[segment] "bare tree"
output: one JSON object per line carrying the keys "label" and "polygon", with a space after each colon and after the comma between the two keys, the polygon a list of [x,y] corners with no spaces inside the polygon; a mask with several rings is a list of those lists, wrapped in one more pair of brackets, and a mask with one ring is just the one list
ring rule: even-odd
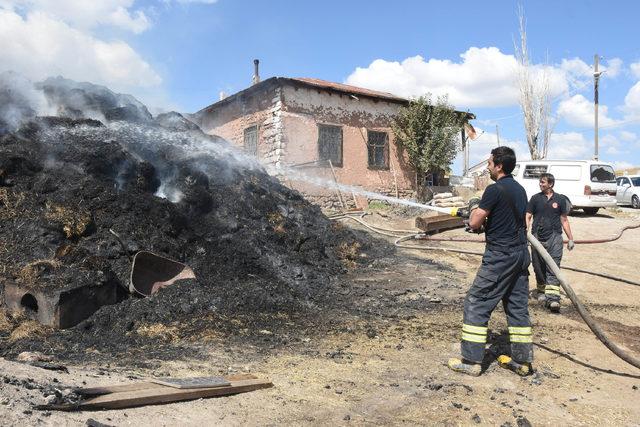
{"label": "bare tree", "polygon": [[546,158],[549,145],[549,141],[553,128],[551,116],[551,104],[549,78],[547,69],[543,67],[539,70],[535,70],[530,60],[527,44],[526,23],[522,4],[518,9],[520,36],[520,44],[514,42],[516,57],[518,63],[517,74],[517,81],[520,93],[519,102],[523,112],[525,133],[532,160]]}

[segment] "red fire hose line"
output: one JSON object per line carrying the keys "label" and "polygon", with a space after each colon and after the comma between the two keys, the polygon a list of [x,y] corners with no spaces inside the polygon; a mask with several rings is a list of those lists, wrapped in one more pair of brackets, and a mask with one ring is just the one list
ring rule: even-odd
{"label": "red fire hose line", "polygon": [[[574,240],[574,244],[597,244],[611,242],[619,239],[626,230],[638,228],[640,227],[640,223],[633,225],[628,225],[619,230],[618,234],[610,238],[592,239]],[[459,237],[435,237],[423,235],[424,236],[415,240],[442,241],[461,242],[484,243],[486,239],[467,239]],[[567,240],[564,240],[564,244],[568,242]]]}
{"label": "red fire hose line", "polygon": [[[560,270],[546,250],[538,240],[529,232],[527,236],[530,243],[542,257],[559,280],[563,289],[576,308],[578,312],[590,329],[603,344],[618,357],[636,368],[640,368],[640,359],[636,357],[620,347],[610,339],[580,301],[572,288],[560,272]],[[435,247],[401,245],[401,242],[411,239],[415,239],[419,235],[411,235],[400,237],[379,230],[360,219],[346,215],[335,219],[342,219],[346,218],[354,220],[375,232],[389,236],[398,237],[395,242],[396,246],[404,248],[426,250],[424,249],[447,251],[457,253],[462,253],[474,255],[483,255],[483,252]],[[567,269],[592,274],[635,285],[640,285],[640,283],[599,273],[595,273],[588,271],[564,267]],[[640,227],[640,224],[623,227],[615,238],[609,239],[595,239],[587,243],[600,243],[613,241],[618,239],[626,229],[632,229]]]}
{"label": "red fire hose line", "polygon": [[[408,249],[431,250],[437,250],[447,252],[459,253],[482,256],[484,252],[429,246],[416,246],[400,245],[399,243],[408,240],[447,241],[480,243],[484,242],[484,239],[444,238],[431,237],[420,233],[408,235],[400,235],[403,233],[415,233],[414,231],[406,230],[394,230],[371,225],[360,218],[348,215],[334,216],[332,219],[350,219],[377,233],[391,237],[395,237],[399,238],[395,242],[396,246]],[[640,282],[605,274],[563,265],[559,268],[601,277],[637,286],[640,286]],[[610,239],[600,239],[577,241],[573,242],[580,243],[602,243],[612,241],[619,239],[625,230],[639,228],[640,224],[624,226],[615,237]]]}

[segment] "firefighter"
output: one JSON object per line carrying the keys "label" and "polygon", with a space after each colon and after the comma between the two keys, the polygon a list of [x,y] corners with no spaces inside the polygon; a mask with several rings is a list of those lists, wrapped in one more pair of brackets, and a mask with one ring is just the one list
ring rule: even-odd
{"label": "firefighter", "polygon": [[532,334],[528,308],[528,267],[530,263],[530,257],[527,245],[525,223],[525,214],[527,199],[525,189],[514,180],[511,174],[515,166],[516,158],[514,151],[510,147],[503,146],[492,149],[487,168],[491,177],[495,182],[485,190],[477,208],[470,212],[468,227],[477,232],[485,228],[486,238],[486,246],[481,265],[473,283],[465,298],[462,330],[461,357],[448,360],[448,367],[454,371],[476,376],[480,375],[487,339],[489,318],[497,305],[501,300],[507,317],[511,349],[512,364],[500,366],[515,367],[516,374],[526,375],[531,372],[531,363],[533,359]]}
{"label": "firefighter", "polygon": [[[527,229],[531,230],[532,235],[537,238],[553,259],[557,266],[560,267],[563,251],[563,242],[562,231],[566,233],[568,240],[567,248],[570,252],[574,247],[573,237],[568,218],[571,205],[566,197],[554,191],[555,178],[552,174],[544,173],[539,176],[539,184],[541,192],[532,196],[527,206],[526,221]],[[546,308],[555,313],[560,312],[560,282],[536,250],[532,248],[532,262],[537,284],[537,298],[540,303],[544,303]]]}

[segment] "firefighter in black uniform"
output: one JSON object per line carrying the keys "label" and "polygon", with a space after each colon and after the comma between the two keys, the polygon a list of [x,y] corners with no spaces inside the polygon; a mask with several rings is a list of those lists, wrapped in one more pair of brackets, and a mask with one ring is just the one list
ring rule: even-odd
{"label": "firefighter in black uniform", "polygon": [[[553,175],[548,173],[542,173],[539,179],[540,192],[532,196],[527,206],[526,221],[527,227],[545,248],[559,268],[563,252],[563,244],[562,231],[564,230],[568,238],[567,249],[571,251],[574,247],[573,237],[568,218],[571,206],[567,198],[553,190],[555,179]],[[535,249],[532,248],[532,263],[536,278],[537,286],[537,299],[549,310],[556,313],[560,311],[560,283],[558,279]]]}
{"label": "firefighter in black uniform", "polygon": [[526,375],[532,372],[531,363],[533,359],[532,334],[528,308],[528,268],[530,260],[526,237],[525,218],[527,199],[525,189],[514,180],[511,174],[516,162],[515,152],[510,147],[503,146],[492,149],[487,168],[494,183],[486,188],[477,208],[471,211],[468,225],[470,229],[477,232],[485,228],[486,238],[486,246],[481,265],[474,281],[465,298],[461,347],[462,359],[450,359],[448,363],[449,368],[455,371],[477,376],[481,374],[481,362],[483,361],[488,332],[488,324],[491,314],[501,300],[507,317],[511,349],[512,364],[502,366],[513,368],[519,375]]}

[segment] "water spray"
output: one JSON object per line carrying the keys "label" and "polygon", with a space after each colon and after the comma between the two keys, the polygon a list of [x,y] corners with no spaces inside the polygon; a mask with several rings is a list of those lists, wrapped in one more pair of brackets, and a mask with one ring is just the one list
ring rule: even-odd
{"label": "water spray", "polygon": [[279,167],[278,172],[288,177],[327,189],[332,189],[336,188],[340,191],[349,192],[374,199],[386,201],[390,203],[408,206],[437,212],[456,217],[469,217],[469,207],[438,207],[425,204],[410,200],[397,198],[366,190],[356,186],[342,184],[326,179],[305,174],[298,169],[289,167]]}

